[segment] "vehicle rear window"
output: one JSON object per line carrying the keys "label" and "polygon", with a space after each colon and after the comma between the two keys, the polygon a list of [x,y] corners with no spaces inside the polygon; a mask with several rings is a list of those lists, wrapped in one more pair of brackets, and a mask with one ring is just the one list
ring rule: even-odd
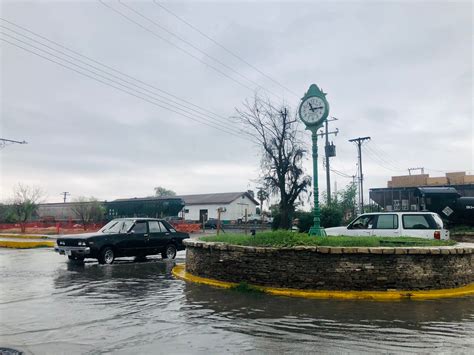
{"label": "vehicle rear window", "polygon": [[165,223],[159,222],[160,227],[162,232],[168,232],[168,230],[164,224]]}
{"label": "vehicle rear window", "polygon": [[431,216],[425,215],[403,215],[402,217],[404,230],[405,229],[435,229],[435,227],[430,225],[434,223],[430,223],[431,219],[427,218]]}
{"label": "vehicle rear window", "polygon": [[398,216],[394,214],[384,214],[378,216],[376,225],[375,229],[397,229],[398,227]]}

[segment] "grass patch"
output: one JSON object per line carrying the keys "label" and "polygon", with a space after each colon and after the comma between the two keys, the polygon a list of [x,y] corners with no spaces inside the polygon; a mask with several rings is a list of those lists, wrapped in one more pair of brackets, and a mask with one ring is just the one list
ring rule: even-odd
{"label": "grass patch", "polygon": [[278,231],[258,233],[254,236],[239,234],[230,234],[215,236],[202,237],[201,240],[211,242],[222,242],[227,244],[236,245],[262,247],[283,247],[306,246],[322,246],[345,247],[372,247],[387,246],[392,247],[415,246],[446,246],[455,245],[457,241],[449,240],[439,240],[418,238],[406,237],[360,237],[338,236],[318,237],[310,236],[305,233],[297,233],[280,230]]}

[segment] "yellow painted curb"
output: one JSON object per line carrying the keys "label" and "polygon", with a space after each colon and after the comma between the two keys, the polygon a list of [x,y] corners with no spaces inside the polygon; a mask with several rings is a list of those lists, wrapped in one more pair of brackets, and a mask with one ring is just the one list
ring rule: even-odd
{"label": "yellow painted curb", "polygon": [[3,248],[11,248],[24,249],[31,248],[50,247],[54,247],[55,243],[55,241],[10,241],[0,240],[0,247]]}
{"label": "yellow painted curb", "polygon": [[2,234],[1,236],[0,234],[0,238],[6,238],[11,239],[9,238],[20,239],[46,239],[50,238],[48,236],[40,235],[31,235],[13,234]]}
{"label": "yellow painted curb", "polygon": [[[427,290],[423,291],[418,290],[414,291],[401,290],[379,291],[345,291],[323,290],[304,290],[280,288],[276,288],[252,285],[252,287],[269,294],[282,296],[310,298],[321,298],[325,299],[329,298],[340,299],[367,299],[381,301],[395,301],[404,299],[421,300],[455,297],[474,295],[474,283],[466,286],[452,289]],[[172,274],[176,277],[183,280],[191,282],[229,289],[238,285],[237,283],[227,282],[196,276],[186,272],[185,268],[185,264],[178,264],[172,269]]]}

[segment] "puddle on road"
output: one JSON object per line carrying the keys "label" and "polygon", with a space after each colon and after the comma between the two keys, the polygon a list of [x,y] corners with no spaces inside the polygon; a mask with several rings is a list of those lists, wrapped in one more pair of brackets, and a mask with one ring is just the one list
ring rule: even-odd
{"label": "puddle on road", "polygon": [[[474,298],[449,299],[426,301],[377,302],[365,301],[315,300],[278,297],[261,294],[249,294],[186,283],[172,277],[171,272],[174,262],[152,256],[147,262],[120,261],[113,265],[100,265],[95,262],[75,264],[49,250],[0,250],[0,270],[2,277],[2,289],[0,293],[0,343],[19,346],[37,354],[47,354],[52,352],[89,353],[102,352],[125,353],[173,353],[272,352],[349,352],[354,353],[405,352],[469,352],[474,346]],[[177,261],[184,262],[184,253],[180,253]]]}

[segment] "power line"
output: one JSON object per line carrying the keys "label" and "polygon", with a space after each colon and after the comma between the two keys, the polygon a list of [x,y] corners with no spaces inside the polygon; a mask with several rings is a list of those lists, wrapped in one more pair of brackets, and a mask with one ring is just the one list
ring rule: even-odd
{"label": "power line", "polygon": [[[155,100],[188,113],[192,112],[200,115],[202,119],[214,121],[213,124],[217,125],[226,130],[235,130],[229,126],[229,120],[219,120],[213,117],[210,117],[205,114],[174,100],[172,100],[160,94],[154,92],[143,87],[104,70],[96,66],[90,64],[80,59],[76,58],[32,38],[28,36],[24,35],[5,26],[0,25],[0,27],[6,29],[31,41],[54,51],[62,55],[84,64],[89,67],[94,68],[94,70],[104,73],[129,85],[131,85],[160,98]],[[58,56],[21,40],[8,34],[4,33],[7,36],[43,52],[69,63],[82,69],[86,70],[107,80],[117,83],[122,86],[128,87],[128,86],[100,74],[78,65]],[[129,77],[133,80],[143,83],[148,86],[154,88],[158,91],[163,91],[150,85],[149,85],[124,73],[117,71],[123,75]],[[91,61],[96,62],[95,60],[88,57],[83,56],[79,53],[73,51],[64,46],[60,45],[62,47],[71,52],[77,53],[78,56],[84,57]],[[184,102],[191,106],[197,107],[204,111],[209,111],[199,106],[193,104],[185,100],[182,100]],[[43,38],[48,41],[48,38],[38,35],[31,31],[24,29],[27,31]],[[248,134],[248,132],[235,128],[241,133]],[[98,64],[104,66],[101,62],[97,62]],[[150,96],[141,92],[142,95]],[[170,94],[165,92],[167,95],[174,96]],[[181,99],[176,96],[175,96],[179,101]],[[220,117],[219,115],[215,114],[215,116]],[[9,20],[5,22],[11,23]]]}
{"label": "power line", "polygon": [[[35,46],[21,40],[15,37],[10,35],[3,32],[0,33],[9,37],[38,50],[51,56],[73,65],[81,69],[98,76],[104,79],[112,82],[136,92],[137,90],[130,87],[121,83],[90,70],[63,58],[56,56],[56,55]],[[142,95],[146,96],[163,104],[168,105],[189,114],[193,113],[186,110],[172,105],[163,100],[157,99],[152,96],[143,93],[138,91]],[[223,127],[221,128],[228,129],[221,124],[210,122],[214,125],[219,125]],[[192,109],[188,109],[199,114],[201,113]],[[203,117],[198,117],[202,119],[207,120],[207,118]],[[166,109],[168,107],[160,106]]]}
{"label": "power line", "polygon": [[120,4],[128,9],[140,17],[145,19],[167,33],[189,46],[203,55],[219,64],[232,72],[242,78],[273,95],[280,99],[282,98],[278,95],[262,86],[257,82],[247,77],[225,63],[218,59],[210,55],[192,43],[161,25],[154,20],[141,13],[141,12],[126,4],[120,0],[117,0]]}
{"label": "power line", "polygon": [[394,158],[380,147],[376,142],[372,142],[370,149],[372,149],[380,156],[387,159],[384,160],[388,160],[390,165],[391,165],[396,169],[400,171],[405,170],[400,167],[399,163],[401,163],[396,159]]}
{"label": "power line", "polygon": [[405,170],[403,170],[395,169],[386,165],[388,164],[382,160],[375,155],[369,150],[368,150],[366,146],[363,146],[362,148],[364,152],[365,153],[366,153],[369,158],[370,159],[377,165],[387,170],[394,172],[400,172]]}
{"label": "power line", "polygon": [[293,91],[279,82],[262,71],[234,52],[229,49],[205,33],[198,28],[194,25],[190,23],[163,5],[158,3],[156,0],[153,0],[154,4],[158,6],[167,12],[172,15],[180,21],[212,42],[231,55],[250,67],[276,84],[290,93],[296,97],[300,98],[301,95],[298,94]]}
{"label": "power line", "polygon": [[[203,122],[191,116],[182,113],[171,108],[166,107],[155,102],[138,95],[132,91],[132,92],[123,89],[92,76],[70,67],[64,64],[59,62],[40,54],[28,49],[24,47],[9,41],[1,37],[0,40],[1,40],[25,51],[35,55],[58,65],[72,71],[111,87],[147,102],[159,107],[163,108],[169,111],[173,112],[197,122],[204,124],[208,126],[219,130],[226,133],[231,134],[237,137],[248,140],[254,143],[254,142],[247,138],[225,130],[219,128],[209,123]],[[107,79],[111,82],[113,80]]]}
{"label": "power line", "polygon": [[183,52],[212,69],[243,87],[253,92],[256,90],[229,75],[223,71],[201,59],[187,50],[177,45],[171,41],[161,36],[154,31],[145,26],[129,17],[118,10],[108,5],[104,2],[102,0],[98,0],[101,4],[133,23],[146,31],[150,33],[154,36],[164,41]]}
{"label": "power line", "polygon": [[[228,118],[218,114],[184,99],[181,98],[167,91],[154,86],[114,68],[92,58],[82,54],[63,45],[26,28],[7,20],[0,17],[0,20],[8,23],[27,32],[44,40],[68,51],[82,58],[86,59],[90,61],[106,68],[123,76],[133,80],[164,94],[169,96],[173,98],[184,102],[203,111],[222,119],[227,120]],[[30,38],[6,27],[0,25],[0,27],[6,28],[8,30],[21,35],[24,37]]]}

